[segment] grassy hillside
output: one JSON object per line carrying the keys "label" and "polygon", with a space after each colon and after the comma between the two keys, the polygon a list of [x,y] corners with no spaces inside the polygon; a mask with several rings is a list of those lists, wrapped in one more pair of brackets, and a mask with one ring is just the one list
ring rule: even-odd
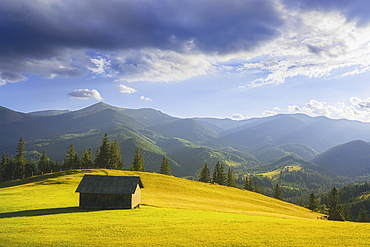
{"label": "grassy hillside", "polygon": [[[252,246],[258,245],[271,246],[359,246],[367,244],[370,225],[348,222],[333,222],[316,219],[317,215],[303,208],[254,193],[238,189],[191,181],[157,174],[108,170],[91,170],[73,171],[45,175],[18,181],[12,181],[0,184],[0,195],[2,199],[0,206],[0,246],[26,246],[110,246],[114,245],[147,246]],[[78,193],[74,192],[84,173],[118,175],[140,175],[144,185],[142,192],[142,208],[133,210],[90,210],[78,208]]]}

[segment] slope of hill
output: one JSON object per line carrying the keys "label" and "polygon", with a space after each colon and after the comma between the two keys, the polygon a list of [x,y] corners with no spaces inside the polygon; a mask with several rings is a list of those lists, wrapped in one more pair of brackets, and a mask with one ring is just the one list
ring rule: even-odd
{"label": "slope of hill", "polygon": [[150,127],[150,129],[166,137],[170,138],[175,137],[184,139],[193,142],[204,142],[213,139],[217,138],[217,133],[214,131],[207,128],[194,120],[190,119],[179,119],[181,120],[176,120],[166,124],[163,124]]}
{"label": "slope of hill", "polygon": [[39,116],[52,116],[68,113],[72,111],[66,110],[46,110],[44,111],[38,111],[27,113],[28,115]]}
{"label": "slope of hill", "polygon": [[[51,246],[55,245],[74,246],[123,246],[190,246],[267,246],[310,245],[327,246],[331,245],[366,246],[370,225],[348,222],[344,223],[316,220],[317,215],[304,208],[248,191],[216,185],[197,182],[157,174],[108,170],[86,170],[81,172],[72,170],[67,172],[46,175],[18,181],[12,181],[0,184],[0,195],[2,199],[0,206],[0,246]],[[142,208],[134,210],[91,210],[78,208],[78,194],[74,192],[84,173],[97,174],[140,176],[144,185],[142,192]]]}
{"label": "slope of hill", "polygon": [[311,162],[315,163],[321,166],[326,169],[333,171],[337,175],[353,177],[359,176],[366,175],[370,173],[370,143],[365,142],[360,140],[356,140],[340,145],[334,147],[322,153],[311,160]]}
{"label": "slope of hill", "polygon": [[289,144],[285,144],[278,146],[278,148],[283,150],[286,152],[293,153],[305,160],[309,160],[319,154],[319,152],[318,152],[312,148],[302,144],[291,143]]}

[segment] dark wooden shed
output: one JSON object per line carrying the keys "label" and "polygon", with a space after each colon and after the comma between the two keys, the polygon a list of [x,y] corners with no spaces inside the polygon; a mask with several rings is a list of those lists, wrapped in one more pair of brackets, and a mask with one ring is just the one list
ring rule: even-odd
{"label": "dark wooden shed", "polygon": [[140,207],[141,189],[144,187],[140,178],[136,176],[112,176],[90,175],[84,175],[84,176],[75,192],[80,192],[80,198],[79,207],[86,208],[118,209],[130,209]]}
{"label": "dark wooden shed", "polygon": [[340,214],[338,210],[335,210],[328,218],[328,220],[341,221],[345,221],[344,217]]}

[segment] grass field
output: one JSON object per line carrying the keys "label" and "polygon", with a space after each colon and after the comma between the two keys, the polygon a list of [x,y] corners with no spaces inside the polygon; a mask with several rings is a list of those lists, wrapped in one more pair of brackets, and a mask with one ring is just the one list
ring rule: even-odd
{"label": "grass field", "polygon": [[[12,181],[0,184],[0,246],[110,246],[114,245],[139,246],[365,246],[369,244],[369,236],[370,224],[346,222],[334,222],[323,220],[317,220],[317,215],[303,208],[244,190],[216,185],[200,183],[158,174],[107,170],[83,170],[50,174],[17,181]],[[78,208],[78,193],[74,192],[84,173],[95,174],[124,175],[140,175],[144,185],[142,192],[142,209],[126,210],[87,210]]]}

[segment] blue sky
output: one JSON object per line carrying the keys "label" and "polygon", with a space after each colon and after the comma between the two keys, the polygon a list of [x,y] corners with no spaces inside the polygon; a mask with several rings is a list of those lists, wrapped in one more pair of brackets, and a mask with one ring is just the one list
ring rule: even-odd
{"label": "blue sky", "polygon": [[323,116],[364,121],[370,121],[370,1],[355,0],[351,1],[281,0],[178,1],[150,0],[123,1],[73,0],[5,0],[0,2],[0,105],[16,111],[27,112],[51,109],[62,109],[77,110],[101,101],[115,106],[127,108],[153,108],[177,117],[211,117],[241,119],[273,115],[280,113],[303,113],[313,116]]}

